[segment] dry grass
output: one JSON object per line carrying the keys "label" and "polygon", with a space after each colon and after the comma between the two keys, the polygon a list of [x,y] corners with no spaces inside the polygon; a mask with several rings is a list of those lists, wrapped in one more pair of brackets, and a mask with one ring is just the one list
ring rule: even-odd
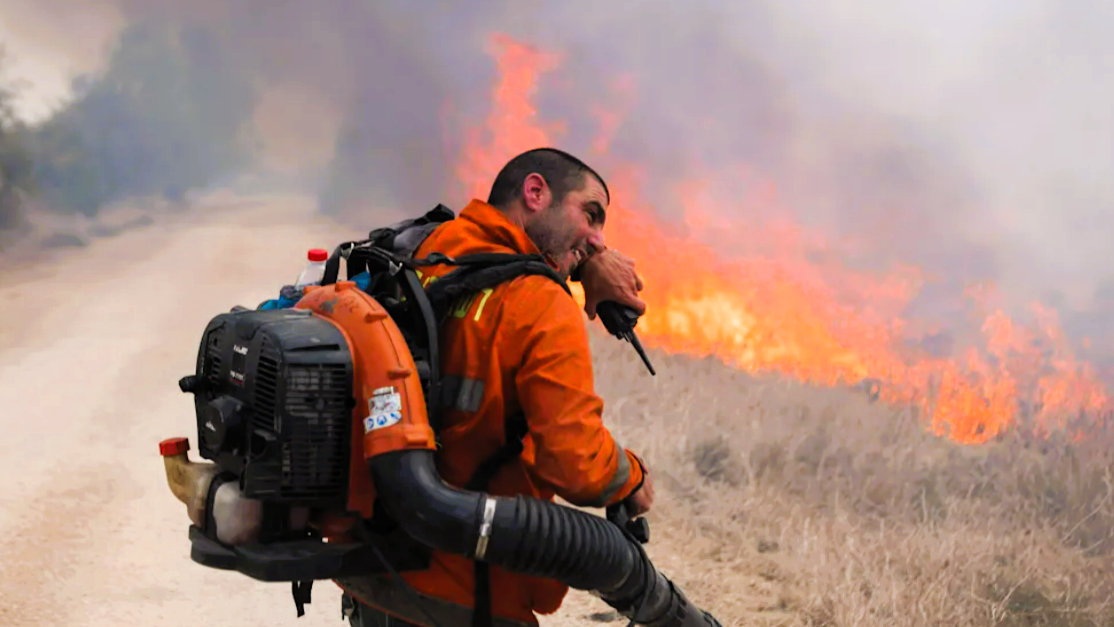
{"label": "dry grass", "polygon": [[659,499],[651,518],[654,528],[651,557],[677,557],[658,564],[700,605],[710,608],[725,625],[901,626],[906,625],[1100,626],[1114,624],[1114,463],[1110,438],[1095,437],[1081,443],[1010,436],[984,446],[964,446],[929,435],[910,411],[870,403],[862,393],[816,388],[774,378],[757,379],[709,360],[698,361],[651,352],[659,376],[651,378],[628,345],[594,334],[597,382],[607,404],[606,420],[619,440],[643,454],[655,473]]}

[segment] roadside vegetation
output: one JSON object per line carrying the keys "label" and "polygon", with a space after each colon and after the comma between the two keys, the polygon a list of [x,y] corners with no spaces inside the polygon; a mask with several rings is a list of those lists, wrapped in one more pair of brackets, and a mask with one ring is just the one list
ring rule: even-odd
{"label": "roadside vegetation", "polygon": [[657,477],[659,503],[653,516],[658,547],[650,547],[651,557],[685,555],[662,566],[700,604],[715,610],[725,625],[888,626],[1018,626],[1095,627],[1114,624],[1114,443],[1108,429],[1094,428],[1086,438],[1029,436],[1018,431],[981,445],[965,445],[931,435],[913,410],[870,402],[864,394],[772,378],[756,378],[713,361],[653,354],[659,374],[651,380],[628,347],[602,335],[593,340],[600,391],[608,401],[606,420],[621,441],[644,454]]}
{"label": "roadside vegetation", "polygon": [[19,94],[16,85],[0,86],[0,231],[15,232],[26,226],[30,211],[93,217],[113,202],[134,197],[156,197],[179,203],[189,191],[221,183],[249,161],[251,156],[250,117],[254,104],[254,89],[247,77],[224,59],[222,34],[210,28],[137,23],[120,34],[103,73],[75,78],[71,100],[43,121],[30,126],[16,117],[11,104]]}

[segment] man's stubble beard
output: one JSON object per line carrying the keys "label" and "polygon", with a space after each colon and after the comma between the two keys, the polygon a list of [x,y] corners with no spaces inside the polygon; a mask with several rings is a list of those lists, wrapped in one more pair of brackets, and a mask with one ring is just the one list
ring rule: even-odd
{"label": "man's stubble beard", "polygon": [[[560,202],[554,202],[535,217],[535,219],[526,225],[525,232],[541,253],[557,263],[559,267],[558,273],[567,280],[572,270],[571,263],[565,260],[575,244],[575,226],[567,223]],[[565,263],[569,263],[569,267],[563,267]]]}

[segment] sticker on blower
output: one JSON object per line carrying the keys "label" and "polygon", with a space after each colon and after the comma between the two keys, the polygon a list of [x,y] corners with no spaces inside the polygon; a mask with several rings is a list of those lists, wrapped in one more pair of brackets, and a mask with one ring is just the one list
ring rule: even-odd
{"label": "sticker on blower", "polygon": [[401,396],[393,386],[376,389],[368,402],[369,410],[369,416],[364,419],[365,433],[390,426],[400,422],[402,418],[401,405]]}

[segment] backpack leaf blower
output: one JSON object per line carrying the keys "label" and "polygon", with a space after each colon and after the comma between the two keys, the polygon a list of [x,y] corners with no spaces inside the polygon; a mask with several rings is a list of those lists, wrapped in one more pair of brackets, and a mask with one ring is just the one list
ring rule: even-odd
{"label": "backpack leaf blower", "polygon": [[[649,560],[623,512],[608,511],[615,522],[548,501],[521,496],[496,496],[449,485],[436,473],[436,409],[442,404],[436,329],[448,306],[442,297],[429,298],[414,273],[419,261],[397,253],[380,239],[344,245],[350,279],[355,268],[372,276],[367,290],[351,280],[310,287],[292,309],[250,310],[240,307],[212,318],[202,335],[194,373],[180,380],[181,391],[194,395],[198,449],[205,462],[189,461],[187,438],[171,438],[160,443],[168,484],[174,496],[187,505],[192,560],[208,567],[238,571],[259,581],[290,582],[300,614],[313,580],[349,580],[428,568],[431,547],[528,575],[554,579],[576,589],[593,592],[634,623],[654,627],[720,627],[717,619],[694,605]],[[461,279],[469,291],[535,270],[510,266],[538,260],[487,255]],[[435,282],[443,294],[454,295],[450,274]],[[437,262],[469,265],[469,260],[440,257]]]}

